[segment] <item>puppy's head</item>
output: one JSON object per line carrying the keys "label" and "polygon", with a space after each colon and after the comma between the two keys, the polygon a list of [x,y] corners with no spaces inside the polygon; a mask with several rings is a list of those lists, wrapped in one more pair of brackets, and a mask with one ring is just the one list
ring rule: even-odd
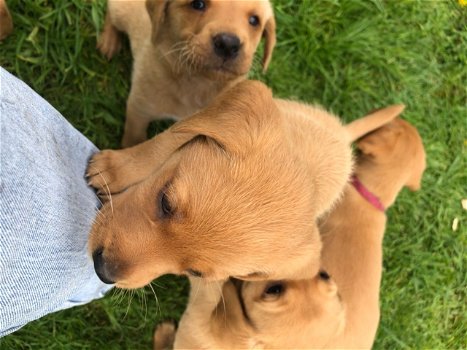
{"label": "puppy's head", "polygon": [[276,40],[275,33],[275,22],[272,9],[268,0],[243,1],[233,0],[147,0],[147,7],[152,23],[152,40],[162,51],[176,72],[200,73],[218,79],[230,79],[247,74],[251,66],[255,52],[262,37],[265,39],[264,55],[262,62],[265,71],[269,63]]}
{"label": "puppy's head", "polygon": [[411,190],[415,191],[420,189],[422,176],[426,166],[426,156],[422,141],[417,129],[406,121],[398,118],[360,139],[357,143],[357,147],[361,153],[360,162],[369,162],[385,168],[389,172],[394,173],[393,179],[402,181],[401,186],[406,186]]}
{"label": "puppy's head", "polygon": [[90,248],[104,280],[116,282],[118,287],[135,288],[145,285],[162,274],[189,274],[215,280],[236,276],[240,278],[298,278],[297,274],[304,270],[312,276],[318,267],[320,240],[316,225],[315,187],[311,173],[318,170],[301,161],[303,150],[291,140],[286,121],[278,109],[269,90],[260,82],[245,81],[218,96],[210,107],[176,124],[166,132],[187,136],[187,141],[166,159],[157,161],[158,165],[150,176],[112,198],[112,202],[105,204],[92,230]]}
{"label": "puppy's head", "polygon": [[286,348],[290,346],[290,336],[294,336],[294,345],[305,346],[311,344],[323,346],[333,337],[342,331],[345,323],[345,309],[340,299],[336,285],[327,273],[322,271],[313,278],[304,280],[247,282],[242,282],[241,293],[244,305],[244,314],[259,335],[258,341],[277,348]]}

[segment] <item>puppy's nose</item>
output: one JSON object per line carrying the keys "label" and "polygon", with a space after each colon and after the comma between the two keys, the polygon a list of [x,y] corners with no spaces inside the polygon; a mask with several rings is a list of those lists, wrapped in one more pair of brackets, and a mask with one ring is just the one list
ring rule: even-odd
{"label": "puppy's nose", "polygon": [[229,33],[219,33],[212,38],[213,45],[215,54],[221,58],[228,59],[234,59],[238,54],[240,50],[241,45],[240,40],[236,35]]}
{"label": "puppy's nose", "polygon": [[103,254],[103,248],[99,248],[94,251],[92,255],[94,263],[94,267],[97,275],[100,279],[103,282],[107,284],[114,284],[115,282],[109,277],[105,267],[106,267],[105,260]]}

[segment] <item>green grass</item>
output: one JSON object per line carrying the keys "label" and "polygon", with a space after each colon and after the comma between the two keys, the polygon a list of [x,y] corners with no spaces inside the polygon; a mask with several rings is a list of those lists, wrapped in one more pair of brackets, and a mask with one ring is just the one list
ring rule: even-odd
{"label": "green grass", "polygon": [[[269,72],[263,76],[258,66],[252,75],[268,83],[278,96],[295,98],[324,105],[348,121],[356,118],[377,107],[402,102],[408,105],[403,117],[417,126],[424,140],[428,157],[428,166],[421,191],[417,193],[402,192],[395,206],[388,211],[389,221],[384,246],[384,273],[382,287],[382,318],[375,349],[466,349],[467,319],[466,289],[467,285],[467,217],[460,200],[467,197],[466,147],[467,107],[467,7],[461,8],[456,1],[360,0],[322,0],[318,1],[276,0],[275,7],[278,25],[278,43]],[[53,105],[76,127],[101,148],[117,147],[121,137],[125,103],[129,87],[131,61],[128,46],[110,64],[95,51],[96,36],[103,22],[105,3],[79,0],[8,0],[16,26],[13,35],[0,44],[0,65],[21,78]],[[164,277],[154,286],[159,300],[158,304],[149,288],[136,293],[134,298],[113,293],[102,300],[47,316],[0,340],[0,349],[149,349],[154,325],[162,318],[178,318],[183,310],[188,288],[183,278]],[[450,230],[454,217],[461,219],[457,232]]]}

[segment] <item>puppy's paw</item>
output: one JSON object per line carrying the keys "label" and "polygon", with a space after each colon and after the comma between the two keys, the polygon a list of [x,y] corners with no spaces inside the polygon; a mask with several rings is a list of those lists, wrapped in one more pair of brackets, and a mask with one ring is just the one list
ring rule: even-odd
{"label": "puppy's paw", "polygon": [[120,33],[112,26],[110,25],[105,27],[98,40],[97,44],[97,48],[102,54],[104,56],[109,60],[117,53],[120,51],[122,45],[121,40]]}
{"label": "puppy's paw", "polygon": [[153,350],[159,350],[172,349],[174,343],[176,331],[176,324],[172,321],[165,321],[156,326],[154,334],[154,341]]}
{"label": "puppy's paw", "polygon": [[116,194],[125,190],[131,183],[128,181],[132,174],[126,174],[125,167],[128,163],[129,160],[124,151],[118,150],[104,150],[94,155],[89,162],[86,174],[88,184],[96,189],[99,196],[104,198],[112,194]]}
{"label": "puppy's paw", "polygon": [[6,5],[6,3],[2,2],[0,2],[0,41],[4,39],[10,35],[13,30],[13,23],[12,18]]}

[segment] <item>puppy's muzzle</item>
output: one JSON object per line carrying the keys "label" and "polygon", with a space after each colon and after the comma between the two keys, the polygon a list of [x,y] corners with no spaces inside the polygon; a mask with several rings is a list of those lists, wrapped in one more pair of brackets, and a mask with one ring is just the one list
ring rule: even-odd
{"label": "puppy's muzzle", "polygon": [[98,248],[93,252],[92,256],[93,258],[95,271],[97,275],[101,281],[107,284],[113,284],[115,283],[108,268],[108,263],[106,263],[103,253],[103,248]]}
{"label": "puppy's muzzle", "polygon": [[216,55],[225,60],[235,59],[238,55],[241,48],[241,44],[240,40],[236,35],[229,33],[219,33],[212,38],[212,42],[214,51]]}

